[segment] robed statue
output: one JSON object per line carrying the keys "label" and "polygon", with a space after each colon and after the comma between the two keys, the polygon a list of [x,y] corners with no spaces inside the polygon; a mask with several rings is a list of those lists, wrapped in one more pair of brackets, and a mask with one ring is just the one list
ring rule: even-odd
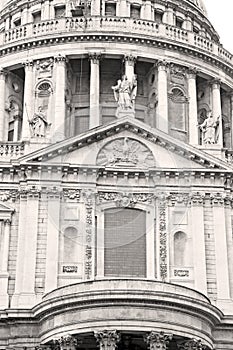
{"label": "robed statue", "polygon": [[46,115],[44,114],[42,110],[43,110],[42,106],[40,106],[39,105],[38,110],[33,116],[29,123],[31,127],[32,133],[34,137],[45,137],[46,135],[46,131],[48,127],[50,125],[47,121]]}
{"label": "robed statue", "polygon": [[114,94],[115,99],[118,103],[118,107],[117,109],[116,116],[119,116],[119,113],[129,111],[134,112],[134,108],[135,100],[137,92],[137,81],[136,76],[135,74],[130,82],[125,74],[124,76],[123,74],[122,79],[117,80],[117,85],[113,86],[112,87]]}
{"label": "robed statue", "polygon": [[206,144],[216,144],[218,140],[219,127],[219,123],[220,115],[216,120],[210,112],[209,114],[202,124],[200,125],[199,126],[203,134],[203,143]]}

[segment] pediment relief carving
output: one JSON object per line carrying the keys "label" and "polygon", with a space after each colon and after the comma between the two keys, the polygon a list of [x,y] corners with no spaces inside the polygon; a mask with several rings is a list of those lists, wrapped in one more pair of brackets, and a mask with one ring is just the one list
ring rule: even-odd
{"label": "pediment relief carving", "polygon": [[126,137],[122,137],[115,140],[108,142],[99,152],[97,156],[97,162],[96,160],[97,165],[113,167],[132,167],[147,168],[155,166],[155,160],[153,155],[151,151],[142,143],[137,140],[130,138]]}

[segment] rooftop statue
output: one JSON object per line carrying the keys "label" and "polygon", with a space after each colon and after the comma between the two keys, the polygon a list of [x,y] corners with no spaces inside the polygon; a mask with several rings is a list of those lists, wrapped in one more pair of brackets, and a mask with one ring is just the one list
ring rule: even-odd
{"label": "rooftop statue", "polygon": [[215,119],[211,113],[210,111],[209,114],[202,124],[200,125],[199,126],[199,127],[203,133],[203,143],[206,144],[216,144],[218,139],[218,131],[219,119],[218,117],[216,121]]}

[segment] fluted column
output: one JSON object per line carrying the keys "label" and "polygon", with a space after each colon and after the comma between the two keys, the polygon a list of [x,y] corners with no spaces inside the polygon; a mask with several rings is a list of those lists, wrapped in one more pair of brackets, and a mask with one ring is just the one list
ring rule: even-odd
{"label": "fluted column", "polygon": [[168,133],[168,97],[167,76],[167,69],[168,63],[165,61],[159,61],[157,65],[158,65],[158,96],[157,117],[157,128],[167,133]]}
{"label": "fluted column", "polygon": [[156,332],[152,331],[151,333],[144,338],[145,341],[148,345],[148,349],[151,350],[165,350],[168,348],[169,342],[170,342],[172,338],[172,334],[166,334],[163,332]]}
{"label": "fluted column", "polygon": [[198,145],[198,127],[197,104],[197,100],[196,79],[196,69],[194,68],[190,68],[187,75],[188,79],[188,83],[189,103],[189,143],[192,145]]}
{"label": "fluted column", "polygon": [[223,136],[222,117],[221,99],[220,84],[220,80],[219,80],[216,79],[211,82],[212,92],[212,112],[214,120],[218,121],[218,138],[216,141],[217,144],[222,147],[223,145]]}
{"label": "fluted column", "polygon": [[54,347],[55,350],[76,350],[78,344],[78,340],[74,337],[70,335],[66,335],[56,339],[53,339],[53,343]]}
{"label": "fluted column", "polygon": [[60,141],[64,139],[65,135],[65,128],[66,106],[65,100],[66,78],[66,57],[59,54],[59,55],[55,57],[56,69],[56,77],[55,100],[55,116],[53,130],[53,135],[54,141]]}
{"label": "fluted column", "polygon": [[0,141],[5,141],[5,136],[7,135],[4,135],[5,125],[5,100],[6,76],[6,72],[2,69],[0,67]]}
{"label": "fluted column", "polygon": [[100,69],[99,71],[100,61],[101,55],[96,53],[91,53],[89,54],[90,64],[90,116],[89,125],[90,129],[96,127],[100,125],[100,105],[99,101],[100,97]]}
{"label": "fluted column", "polygon": [[2,246],[3,246],[1,259],[0,270],[0,309],[4,309],[9,307],[8,302],[9,298],[8,293],[8,280],[9,276],[8,271],[8,264],[9,250],[10,230],[11,221],[8,219],[3,221],[3,239]]}
{"label": "fluted column", "polygon": [[24,98],[23,115],[22,136],[22,140],[29,140],[31,135],[30,132],[30,128],[29,121],[33,116],[33,99],[34,101],[33,94],[34,73],[34,71],[33,67],[34,67],[33,61],[28,61],[23,64],[24,66],[25,71],[24,92]]}
{"label": "fluted column", "polygon": [[177,346],[179,350],[203,350],[207,349],[207,346],[202,343],[201,340],[194,339],[190,339],[190,340],[183,342],[177,343]]}
{"label": "fluted column", "polygon": [[120,336],[117,332],[116,330],[112,330],[108,331],[109,330],[105,330],[97,332],[94,333],[97,343],[99,344],[100,350],[115,350],[117,346],[117,344],[120,340]]}

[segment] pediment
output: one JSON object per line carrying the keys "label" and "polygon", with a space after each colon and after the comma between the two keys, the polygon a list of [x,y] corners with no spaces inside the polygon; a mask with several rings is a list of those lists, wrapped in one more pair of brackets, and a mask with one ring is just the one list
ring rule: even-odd
{"label": "pediment", "polygon": [[135,119],[125,117],[106,125],[90,130],[85,133],[65,140],[17,159],[20,164],[44,163],[54,165],[80,166],[117,167],[152,169],[154,168],[173,169],[217,169],[221,170],[232,171],[232,167],[228,163],[209,154],[201,150],[177,140],[170,136]]}

